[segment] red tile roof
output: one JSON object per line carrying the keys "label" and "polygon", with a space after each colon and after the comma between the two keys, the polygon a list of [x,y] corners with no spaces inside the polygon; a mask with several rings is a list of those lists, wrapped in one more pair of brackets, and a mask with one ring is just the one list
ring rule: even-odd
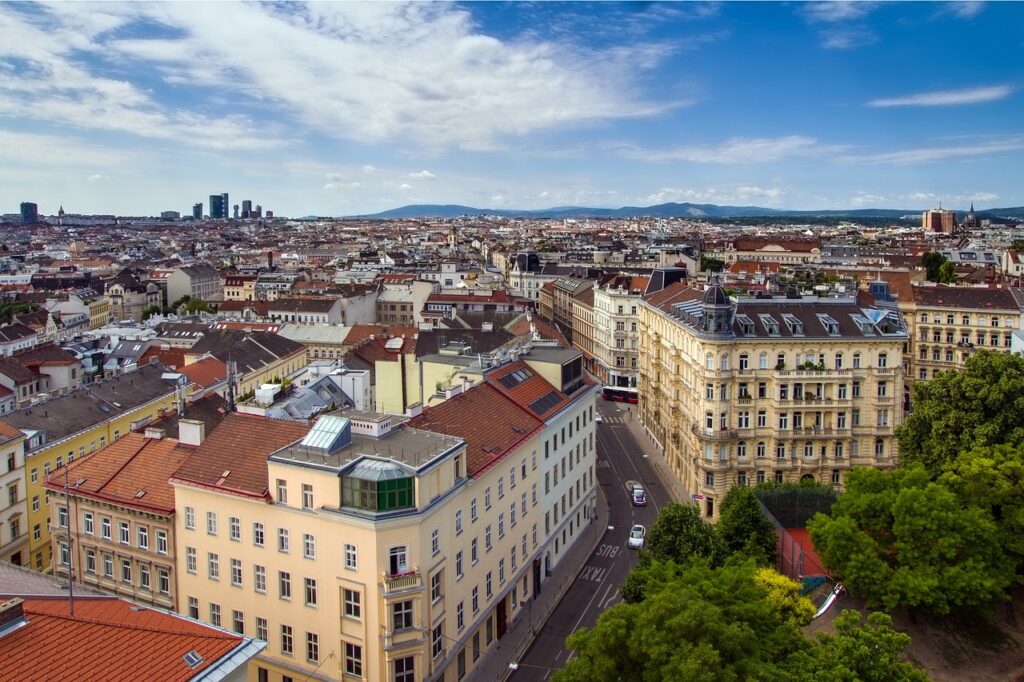
{"label": "red tile roof", "polygon": [[0,443],[5,443],[11,440],[15,439],[24,435],[21,430],[4,422],[0,421]]}
{"label": "red tile roof", "polygon": [[113,443],[70,464],[67,472],[61,469],[50,474],[44,485],[51,490],[63,490],[65,472],[71,483],[84,479],[76,489],[82,496],[168,515],[174,512],[174,491],[167,478],[192,454],[193,449],[179,445],[175,439],[150,439],[134,431],[125,435]]}
{"label": "red tile roof", "polygon": [[[236,413],[227,416],[190,455],[172,476],[174,482],[213,488],[224,492],[246,496],[269,498],[266,460],[269,454],[304,437],[311,427],[307,424]],[[231,472],[224,478],[225,471]]]}
{"label": "red tile roof", "polygon": [[419,416],[406,424],[410,427],[461,437],[467,442],[467,467],[470,477],[478,475],[502,459],[544,426],[543,422],[502,394],[489,384],[483,383],[434,407],[428,408]]}
{"label": "red tile roof", "polygon": [[188,377],[190,381],[203,389],[227,378],[227,367],[225,363],[214,357],[209,357],[197,362],[179,368],[180,372]]}
{"label": "red tile roof", "polygon": [[[526,362],[519,360],[487,373],[486,379],[494,388],[505,395],[514,402],[542,420],[558,411],[571,401],[571,400],[533,370]],[[516,372],[527,374],[527,378],[516,384],[511,388],[506,387],[500,380]],[[546,409],[538,410],[530,407],[535,401],[550,393],[554,393],[553,397]]]}
{"label": "red tile roof", "polygon": [[139,364],[145,364],[151,361],[152,358],[156,358],[159,362],[169,368],[179,370],[185,366],[185,353],[187,349],[183,348],[172,348],[162,349],[158,346],[152,346],[144,352],[139,361]]}
{"label": "red tile roof", "polygon": [[[169,613],[139,607],[121,598],[80,598],[75,601],[75,618],[70,618],[67,598],[28,598],[21,604],[27,624],[5,635],[0,650],[0,666],[4,679],[25,681],[84,680],[102,680],[106,682],[144,680],[183,681],[191,679],[229,654],[245,641],[240,636]],[[194,649],[204,661],[191,669],[182,657]]]}
{"label": "red tile roof", "polygon": [[685,282],[676,282],[661,290],[643,297],[643,300],[650,305],[667,312],[671,310],[671,306],[676,303],[702,298],[704,293],[698,289],[692,288]]}

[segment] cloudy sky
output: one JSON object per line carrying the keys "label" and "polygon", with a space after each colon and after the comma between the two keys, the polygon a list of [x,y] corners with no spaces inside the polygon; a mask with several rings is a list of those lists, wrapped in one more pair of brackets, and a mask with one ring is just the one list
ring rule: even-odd
{"label": "cloudy sky", "polygon": [[167,209],[185,212],[212,193],[230,192],[232,204],[248,198],[282,215],[352,215],[413,203],[458,203],[482,207],[621,206],[683,201],[795,208],[978,206],[1024,205],[1024,3],[531,3],[519,4],[337,3],[0,3],[0,213],[16,211],[20,201],[36,201],[47,215],[62,204],[68,212],[151,215]]}

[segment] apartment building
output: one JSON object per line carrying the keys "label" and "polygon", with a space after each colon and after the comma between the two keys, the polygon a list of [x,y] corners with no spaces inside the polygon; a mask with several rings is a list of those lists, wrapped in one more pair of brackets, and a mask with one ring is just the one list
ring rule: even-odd
{"label": "apartment building", "polygon": [[913,297],[911,301],[901,301],[899,306],[907,322],[910,348],[905,357],[907,376],[910,381],[932,379],[944,370],[961,368],[976,349],[1010,353],[1013,332],[1022,329],[1021,307],[1012,290],[1006,289],[929,285],[912,287]]}
{"label": "apartment building", "polygon": [[178,609],[175,564],[174,490],[167,480],[192,453],[204,436],[204,422],[181,419],[178,423],[182,439],[166,438],[163,429],[147,428],[144,433],[129,433],[113,443],[50,474],[45,481],[51,522],[55,574],[100,591],[169,610]]}
{"label": "apartment building", "polygon": [[717,518],[717,504],[732,485],[808,480],[842,486],[844,472],[854,466],[892,467],[898,460],[894,430],[903,417],[903,350],[908,338],[907,327],[896,308],[876,306],[865,294],[842,298],[743,298],[730,300],[717,280],[703,292],[678,283],[643,298],[640,310],[640,416],[643,425],[665,450],[672,471],[700,504],[708,518]]}
{"label": "apartment building", "polygon": [[579,349],[583,354],[584,369],[592,374],[598,374],[598,364],[595,358],[594,294],[596,287],[588,289],[572,301],[573,346]]}
{"label": "apartment building", "polygon": [[0,491],[0,558],[0,562],[9,562],[19,566],[28,562],[28,527],[25,476],[24,446],[25,436],[20,430],[0,421]]}
{"label": "apartment building", "polygon": [[167,278],[167,300],[169,304],[174,302],[187,295],[191,298],[205,301],[222,300],[223,296],[223,290],[219,271],[209,263],[202,262],[176,268]]}
{"label": "apartment building", "polygon": [[639,324],[639,301],[649,282],[649,277],[622,275],[615,277],[603,284],[594,288],[594,335],[595,373],[605,385],[636,387],[638,374]]}
{"label": "apartment building", "polygon": [[0,421],[19,429],[25,434],[25,485],[29,508],[27,514],[27,528],[29,532],[29,557],[26,564],[37,570],[50,570],[52,558],[49,509],[46,500],[44,484],[50,473],[79,457],[102,448],[133,430],[140,428],[174,405],[177,395],[175,379],[163,379],[164,369],[157,365],[146,365],[136,370],[107,379],[58,398],[4,415]]}

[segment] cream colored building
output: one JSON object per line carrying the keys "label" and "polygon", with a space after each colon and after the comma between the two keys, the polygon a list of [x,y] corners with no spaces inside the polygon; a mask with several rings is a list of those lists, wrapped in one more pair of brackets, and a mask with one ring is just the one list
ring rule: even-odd
{"label": "cream colored building", "polygon": [[900,301],[899,306],[905,317],[910,335],[910,349],[905,359],[908,366],[907,377],[910,381],[932,379],[943,371],[962,368],[968,358],[976,350],[980,349],[1010,353],[1013,332],[1022,329],[1021,308],[1011,289],[923,285],[913,287],[913,301]]}
{"label": "cream colored building", "polygon": [[25,472],[24,447],[25,435],[18,429],[0,422],[0,474],[0,543],[0,562],[10,562],[16,565],[27,565],[29,560],[29,542]]}
{"label": "cream colored building", "polygon": [[648,282],[648,277],[619,276],[600,286],[594,287],[593,320],[594,355],[597,361],[596,374],[605,385],[636,387],[639,370],[639,302]]}
{"label": "cream colored building", "polygon": [[892,467],[897,463],[897,443],[893,431],[903,420],[903,350],[908,337],[902,317],[894,307],[876,307],[865,298],[729,299],[718,282],[701,292],[678,283],[645,298],[641,306],[640,417],[644,426],[665,449],[670,467],[709,518],[717,518],[718,503],[731,486],[809,479],[842,487],[844,472],[855,466]]}
{"label": "cream colored building", "polygon": [[[181,612],[268,641],[268,646],[255,665],[270,682],[291,679],[419,681],[429,679],[463,679],[519,618],[530,618],[527,604],[563,553],[588,530],[595,502],[592,385],[576,381],[570,397],[548,381],[564,358],[547,357],[534,368],[522,360],[496,368],[487,381],[401,425],[396,416],[352,411],[322,416],[307,433],[265,457],[242,442],[228,452],[223,445],[200,447],[171,480],[175,487]],[[299,426],[249,421],[244,428],[255,437]],[[519,404],[538,389],[546,390],[544,404]],[[257,418],[231,415],[233,421]]]}

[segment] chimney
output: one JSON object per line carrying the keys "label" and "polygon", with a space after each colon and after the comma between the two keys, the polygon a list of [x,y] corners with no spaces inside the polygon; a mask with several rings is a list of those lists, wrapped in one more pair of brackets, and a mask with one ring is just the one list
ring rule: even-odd
{"label": "chimney", "polygon": [[205,423],[201,421],[192,419],[179,419],[178,426],[178,438],[179,444],[193,446],[197,446],[201,445],[205,437]]}
{"label": "chimney", "polygon": [[23,599],[19,598],[13,598],[7,601],[0,602],[0,638],[20,627],[27,624],[27,620],[24,616],[23,607]]}
{"label": "chimney", "polygon": [[153,439],[160,440],[164,438],[165,434],[164,429],[153,427],[147,427],[144,432],[144,437],[148,439]]}

